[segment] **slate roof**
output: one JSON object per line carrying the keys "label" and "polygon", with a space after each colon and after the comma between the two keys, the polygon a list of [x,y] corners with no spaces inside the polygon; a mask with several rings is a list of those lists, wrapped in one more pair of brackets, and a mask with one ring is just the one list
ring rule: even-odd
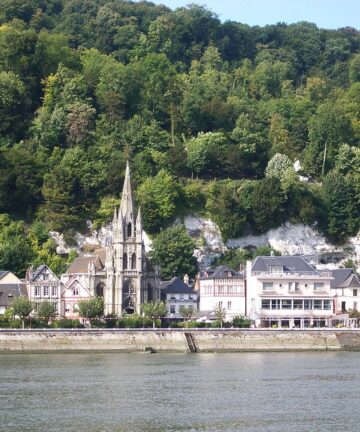
{"label": "slate roof", "polygon": [[332,275],[334,278],[331,282],[331,288],[345,288],[350,286],[353,287],[359,287],[360,289],[360,281],[356,274],[354,273],[353,269],[337,269],[331,271]]}
{"label": "slate roof", "polygon": [[23,295],[27,297],[27,291],[26,286],[27,285],[23,284],[13,283],[15,284],[4,284],[0,285],[0,306],[4,307],[8,307],[14,297],[19,297],[17,296]]}
{"label": "slate roof", "polygon": [[282,266],[284,272],[316,272],[317,270],[313,267],[303,258],[299,256],[258,256],[255,260],[252,265],[252,271],[265,272],[270,272],[270,266]]}
{"label": "slate roof", "polygon": [[223,279],[225,278],[229,278],[229,272],[231,275],[230,277],[244,278],[244,274],[241,272],[236,271],[224,265],[217,267],[213,268],[209,268],[204,271],[201,272],[201,279],[210,279],[219,278]]}
{"label": "slate roof", "polygon": [[94,262],[95,268],[97,270],[102,270],[105,266],[106,248],[95,250],[94,255],[79,257],[75,258],[69,266],[66,272],[70,274],[87,273],[88,271],[88,267],[91,262]]}
{"label": "slate roof", "polygon": [[161,282],[160,287],[161,290],[163,290],[164,294],[196,294],[196,293],[193,288],[188,285],[184,283],[182,279],[178,277],[174,277],[169,281],[165,281]]}
{"label": "slate roof", "polygon": [[10,271],[1,271],[0,269],[0,279],[1,279]]}

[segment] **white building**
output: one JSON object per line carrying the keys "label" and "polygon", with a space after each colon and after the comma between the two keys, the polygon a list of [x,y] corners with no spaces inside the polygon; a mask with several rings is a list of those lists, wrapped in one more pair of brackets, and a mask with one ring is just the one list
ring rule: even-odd
{"label": "white building", "polygon": [[351,309],[352,310],[359,310],[360,304],[360,282],[358,277],[352,269],[339,269],[330,271],[333,277],[331,284],[331,293],[333,297],[334,301],[335,312],[338,314],[347,312]]}
{"label": "white building", "polygon": [[247,309],[249,318],[253,320],[256,326],[272,327],[295,327],[324,326],[330,324],[330,320],[334,315],[333,300],[331,294],[331,281],[334,279],[330,271],[319,271],[314,268],[301,257],[297,256],[262,256],[256,258],[253,263],[248,262],[246,272],[247,294]]}
{"label": "white building", "polygon": [[195,314],[198,309],[198,294],[192,287],[187,284],[188,280],[189,279],[185,278],[185,282],[178,277],[174,277],[169,281],[165,281],[160,283],[160,288],[162,292],[161,297],[166,303],[168,311],[167,316],[169,318],[182,318],[180,311],[182,307],[192,308]]}
{"label": "white building", "polygon": [[217,307],[222,307],[226,312],[226,320],[231,320],[236,316],[245,316],[246,312],[245,289],[244,274],[225,266],[218,267],[206,269],[201,272],[197,282],[200,294],[200,313],[212,312]]}
{"label": "white building", "polygon": [[55,311],[57,315],[61,315],[61,291],[62,285],[60,280],[47,265],[41,265],[36,269],[30,268],[26,276],[26,283],[28,290],[29,299],[35,303],[35,313],[39,304],[44,301],[48,301],[52,303]]}

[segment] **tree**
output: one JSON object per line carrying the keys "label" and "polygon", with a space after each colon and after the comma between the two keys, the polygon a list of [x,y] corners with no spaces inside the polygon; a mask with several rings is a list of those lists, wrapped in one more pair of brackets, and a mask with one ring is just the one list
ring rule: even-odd
{"label": "tree", "polygon": [[19,297],[14,298],[11,303],[11,306],[13,310],[15,316],[19,316],[20,317],[22,321],[22,326],[24,330],[25,324],[25,318],[29,317],[33,309],[33,304],[27,297],[23,296],[19,296]]}
{"label": "tree", "polygon": [[38,304],[37,315],[40,319],[43,319],[46,323],[52,318],[56,315],[54,304],[48,301],[44,301]]}
{"label": "tree", "polygon": [[147,178],[143,184],[139,187],[137,195],[138,201],[144,216],[143,218],[144,228],[151,233],[158,232],[164,225],[168,224],[175,215],[176,206],[179,195],[179,186],[173,177],[164,170],[160,170],[156,176]]}
{"label": "tree", "polygon": [[104,299],[100,297],[96,297],[88,300],[83,300],[79,301],[78,305],[79,307],[79,316],[89,320],[89,323],[91,327],[91,321],[95,319],[100,319],[104,314]]}
{"label": "tree", "polygon": [[166,315],[167,311],[167,307],[165,303],[160,301],[158,302],[154,302],[146,303],[142,305],[142,311],[145,317],[151,319],[153,323],[153,328],[155,328],[155,324],[156,320],[160,319]]}
{"label": "tree", "polygon": [[179,312],[182,317],[184,321],[184,324],[186,321],[190,321],[194,313],[193,307],[191,306],[180,306],[179,311]]}
{"label": "tree", "polygon": [[151,258],[155,264],[160,265],[160,274],[163,279],[169,279],[174,276],[180,276],[186,273],[193,277],[197,270],[197,261],[193,254],[195,246],[194,242],[185,229],[183,225],[178,224],[163,231],[155,237],[152,247]]}
{"label": "tree", "polygon": [[222,307],[222,306],[219,302],[214,309],[215,316],[216,318],[220,323],[221,328],[223,327],[223,323],[225,319],[226,315],[226,309]]}

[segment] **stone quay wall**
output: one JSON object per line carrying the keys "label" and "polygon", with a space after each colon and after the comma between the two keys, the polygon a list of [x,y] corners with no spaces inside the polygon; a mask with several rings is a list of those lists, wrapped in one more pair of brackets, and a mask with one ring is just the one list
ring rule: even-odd
{"label": "stone quay wall", "polygon": [[183,330],[165,329],[66,329],[22,330],[0,329],[0,353],[13,352],[84,352],[91,351],[114,352],[217,352],[261,352],[312,351],[360,351],[360,329],[324,329],[298,330],[262,329],[187,329]]}

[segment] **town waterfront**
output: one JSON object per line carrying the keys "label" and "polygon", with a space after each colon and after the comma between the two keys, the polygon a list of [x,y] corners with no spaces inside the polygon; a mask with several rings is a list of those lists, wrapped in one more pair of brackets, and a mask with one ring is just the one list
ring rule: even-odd
{"label": "town waterfront", "polygon": [[360,354],[352,352],[264,353],[141,354],[90,353],[78,354],[1,354],[0,390],[0,431],[68,431],[72,432],[173,431],[294,431],[298,432],[321,431],[358,431],[360,422]]}

